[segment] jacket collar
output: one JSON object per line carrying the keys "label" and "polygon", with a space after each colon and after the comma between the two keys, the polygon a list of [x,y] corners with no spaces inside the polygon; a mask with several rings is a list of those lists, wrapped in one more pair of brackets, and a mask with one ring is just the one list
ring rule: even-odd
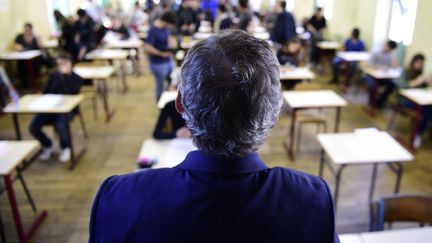
{"label": "jacket collar", "polygon": [[204,154],[201,150],[197,150],[189,153],[183,162],[175,167],[176,168],[195,171],[208,172],[231,173],[249,173],[258,171],[268,169],[268,168],[260,158],[256,152],[251,153],[243,157],[239,158],[217,158],[219,157]]}

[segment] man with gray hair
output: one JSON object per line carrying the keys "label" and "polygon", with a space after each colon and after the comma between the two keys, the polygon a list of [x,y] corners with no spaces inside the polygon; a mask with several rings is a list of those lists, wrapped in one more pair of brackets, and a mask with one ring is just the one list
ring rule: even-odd
{"label": "man with gray hair", "polygon": [[182,115],[198,149],[188,154],[184,161],[174,168],[147,170],[131,174],[109,177],[101,186],[94,202],[90,226],[90,242],[318,242],[323,243],[338,242],[335,230],[333,204],[327,184],[320,178],[284,168],[268,168],[255,152],[262,144],[278,118],[282,102],[278,62],[267,43],[240,30],[224,32],[197,44],[188,52],[181,70],[181,83],[175,107]]}

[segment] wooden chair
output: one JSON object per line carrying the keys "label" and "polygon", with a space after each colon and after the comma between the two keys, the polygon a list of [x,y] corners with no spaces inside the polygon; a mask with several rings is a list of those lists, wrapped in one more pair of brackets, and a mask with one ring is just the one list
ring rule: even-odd
{"label": "wooden chair", "polygon": [[370,231],[380,231],[385,229],[385,223],[388,223],[389,228],[391,228],[393,222],[419,222],[421,227],[425,224],[432,224],[432,197],[420,195],[397,195],[393,196],[387,197],[370,204]]}
{"label": "wooden chair", "polygon": [[[327,130],[327,123],[324,115],[321,109],[316,110],[312,110],[308,109],[307,111],[303,111],[298,113],[297,123],[298,123],[297,137],[296,148],[297,152],[299,152],[302,138],[302,129],[303,125],[310,124],[315,124],[317,127],[317,134],[321,131],[325,133]],[[321,89],[321,85],[319,84],[308,82],[302,82],[295,86],[294,90],[298,91],[319,90]]]}
{"label": "wooden chair", "polygon": [[396,118],[399,116],[406,117],[410,118],[412,124],[414,124],[414,121],[416,116],[415,112],[417,112],[413,109],[410,109],[403,105],[400,100],[395,100],[397,101],[392,101],[391,104],[392,113],[389,120],[387,127],[387,130],[394,130],[396,121]]}
{"label": "wooden chair", "polygon": [[97,88],[93,85],[94,86],[88,85],[84,85],[86,86],[82,86],[81,90],[81,94],[83,94],[85,98],[92,101],[92,107],[94,119],[96,120],[98,119],[97,104]]}

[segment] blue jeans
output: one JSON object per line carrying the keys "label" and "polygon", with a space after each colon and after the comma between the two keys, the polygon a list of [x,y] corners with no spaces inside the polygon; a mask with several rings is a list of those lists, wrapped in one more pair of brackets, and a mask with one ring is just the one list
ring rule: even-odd
{"label": "blue jeans", "polygon": [[[367,74],[364,78],[368,86],[369,90],[369,104],[372,105],[372,100],[375,95],[377,95],[375,102],[376,107],[383,107],[385,104],[390,94],[395,90],[396,86],[396,85],[392,79],[383,79],[377,80],[371,76]],[[379,86],[384,86],[384,91],[381,93],[379,93],[379,89],[378,91]]]}
{"label": "blue jeans", "polygon": [[153,74],[155,78],[156,84],[156,102],[158,101],[164,89],[164,82],[168,77],[172,71],[174,67],[173,63],[174,62],[170,61],[169,62],[161,63],[150,63],[150,69]]}
{"label": "blue jeans", "polygon": [[[421,115],[417,134],[419,135],[423,135],[423,133],[427,130],[429,122],[431,121],[432,117],[432,107],[430,106],[422,106]],[[415,110],[417,109],[417,105],[414,103],[406,99],[401,99],[400,102],[406,108]]]}
{"label": "blue jeans", "polygon": [[42,130],[43,126],[48,125],[53,125],[59,136],[60,140],[60,144],[62,149],[70,147],[70,136],[68,128],[69,123],[73,116],[72,114],[54,114],[56,115],[48,114],[36,114],[33,118],[30,124],[29,129],[30,133],[40,142],[42,146],[47,147],[52,147],[52,142],[46,135]]}
{"label": "blue jeans", "polygon": [[[338,57],[334,57],[332,61],[332,69],[333,73],[332,82],[337,83],[338,83],[339,79],[341,65],[344,63],[344,60]],[[348,66],[347,68],[349,69],[348,72],[348,82],[350,81],[357,67],[357,63],[355,62],[347,62]]]}

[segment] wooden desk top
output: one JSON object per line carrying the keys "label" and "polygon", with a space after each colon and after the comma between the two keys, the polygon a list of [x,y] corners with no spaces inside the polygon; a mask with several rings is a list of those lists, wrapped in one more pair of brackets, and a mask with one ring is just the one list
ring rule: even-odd
{"label": "wooden desk top", "polygon": [[83,101],[84,96],[80,94],[76,95],[57,95],[47,94],[45,95],[39,94],[37,95],[26,95],[20,98],[19,104],[9,104],[2,110],[6,113],[31,114],[41,113],[52,114],[56,114],[69,113]]}
{"label": "wooden desk top", "polygon": [[317,47],[324,50],[336,50],[341,48],[341,43],[333,41],[322,41],[317,43]]}
{"label": "wooden desk top", "polygon": [[111,66],[81,66],[77,67],[74,67],[74,72],[84,79],[103,80],[107,79],[111,77],[115,71],[115,69]]}
{"label": "wooden desk top", "polygon": [[18,52],[18,51],[3,53],[0,54],[0,60],[30,60],[42,55],[40,50],[29,50],[31,51],[26,51]]}
{"label": "wooden desk top", "polygon": [[425,106],[426,105],[432,105],[432,89],[404,89],[400,91],[400,94],[403,96],[419,105]]}
{"label": "wooden desk top", "polygon": [[402,71],[400,68],[393,68],[385,70],[383,69],[379,69],[368,67],[362,67],[362,70],[367,74],[377,79],[397,79],[401,77]]}
{"label": "wooden desk top", "polygon": [[315,74],[309,69],[305,67],[301,67],[287,68],[282,66],[281,68],[280,66],[280,80],[311,80],[315,78]]}
{"label": "wooden desk top", "polygon": [[178,95],[178,91],[164,91],[161,96],[157,104],[157,107],[160,109],[164,108],[166,104],[176,99],[177,95]]}
{"label": "wooden desk top", "polygon": [[292,108],[316,108],[337,107],[342,107],[347,106],[347,102],[339,95],[333,91],[329,90],[320,90],[318,91],[283,91],[283,96],[288,105]]}
{"label": "wooden desk top", "polygon": [[409,152],[392,137],[386,132],[373,129],[359,129],[352,133],[322,134],[316,135],[321,146],[332,161],[336,164],[360,164],[377,163],[400,162],[411,161],[414,159],[413,155]]}
{"label": "wooden desk top", "polygon": [[176,138],[177,139],[165,140],[161,140],[147,139],[143,142],[139,156],[137,160],[157,160],[157,163],[151,168],[170,168],[175,166],[182,162],[185,158],[188,153],[197,149],[193,144],[192,139]]}
{"label": "wooden desk top", "polygon": [[105,49],[106,48],[113,49],[136,49],[140,48],[144,46],[144,44],[139,38],[133,39],[135,38],[131,38],[127,40],[120,40],[110,41],[104,44]]}
{"label": "wooden desk top", "polygon": [[198,41],[196,40],[190,40],[188,41],[182,41],[180,44],[180,48],[183,49],[189,49],[193,47]]}
{"label": "wooden desk top", "polygon": [[432,227],[425,227],[421,228],[406,229],[398,230],[391,230],[376,232],[361,233],[362,242],[365,243],[406,243],[410,242],[421,243],[428,243],[432,242]]}
{"label": "wooden desk top", "polygon": [[200,40],[204,40],[214,35],[212,34],[214,33],[204,33],[198,32],[196,33],[195,33],[193,37],[195,38],[193,39]]}
{"label": "wooden desk top", "polygon": [[7,175],[11,173],[19,165],[27,158],[32,155],[40,149],[40,144],[36,141],[0,141],[0,175]]}
{"label": "wooden desk top", "polygon": [[108,60],[123,59],[127,59],[128,55],[129,55],[128,51],[124,50],[114,49],[96,49],[86,54],[86,58],[88,59],[97,60]]}
{"label": "wooden desk top", "polygon": [[251,34],[256,38],[263,40],[269,40],[270,38],[270,34],[267,32],[255,32]]}
{"label": "wooden desk top", "polygon": [[371,54],[368,52],[358,52],[350,51],[348,52],[337,52],[337,56],[345,61],[350,62],[355,62],[368,61],[370,58]]}
{"label": "wooden desk top", "polygon": [[49,49],[53,49],[58,47],[59,43],[57,39],[46,39],[48,40],[43,40],[42,42],[43,48]]}
{"label": "wooden desk top", "polygon": [[344,235],[339,235],[339,237],[340,243],[365,243],[362,240],[361,235],[359,234],[342,234]]}

